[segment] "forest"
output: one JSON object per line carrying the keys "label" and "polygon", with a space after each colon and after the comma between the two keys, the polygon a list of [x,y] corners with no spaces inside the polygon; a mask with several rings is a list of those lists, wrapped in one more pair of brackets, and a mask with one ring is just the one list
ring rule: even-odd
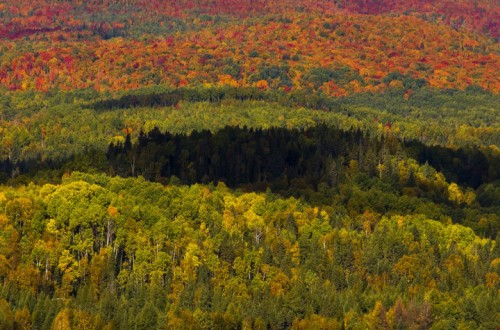
{"label": "forest", "polygon": [[[62,152],[61,158],[28,157],[1,161],[4,185],[0,189],[2,238],[0,242],[1,318],[3,328],[143,329],[160,328],[344,329],[379,328],[409,329],[418,328],[495,328],[499,318],[490,311],[498,309],[500,196],[499,173],[500,154],[495,146],[470,145],[459,148],[427,145],[419,141],[399,138],[387,124],[372,133],[361,128],[340,129],[331,112],[299,108],[289,112],[252,99],[243,101],[187,103],[175,126],[165,128],[143,126],[138,133],[129,126],[107,146]],[[103,108],[140,113],[167,111],[164,106],[119,104],[128,98],[119,97],[117,104],[92,103],[96,112]],[[216,127],[217,120],[240,125]],[[212,112],[201,118],[198,111],[212,108]],[[244,104],[247,112],[231,113]],[[203,125],[213,125],[213,130],[203,129]]]}
{"label": "forest", "polygon": [[499,329],[500,318],[500,4],[486,0],[380,0],[213,0],[209,1],[125,0],[7,0],[0,2],[0,329],[343,329]]}

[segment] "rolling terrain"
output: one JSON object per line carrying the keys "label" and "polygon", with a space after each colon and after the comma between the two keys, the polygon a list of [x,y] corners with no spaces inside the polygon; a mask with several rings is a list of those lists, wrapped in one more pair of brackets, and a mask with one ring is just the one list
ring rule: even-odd
{"label": "rolling terrain", "polygon": [[496,329],[500,324],[500,33],[500,4],[487,0],[341,1],[283,0],[137,1],[123,0],[7,0],[0,2],[0,329]]}

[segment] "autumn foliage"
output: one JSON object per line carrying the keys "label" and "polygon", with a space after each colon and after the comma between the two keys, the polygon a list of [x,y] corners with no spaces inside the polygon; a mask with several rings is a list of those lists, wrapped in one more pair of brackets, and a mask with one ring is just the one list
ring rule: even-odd
{"label": "autumn foliage", "polygon": [[500,2],[487,0],[0,0],[0,329],[499,329],[500,257],[500,111]]}
{"label": "autumn foliage", "polygon": [[[93,88],[99,91],[115,91],[159,84],[175,87],[192,86],[252,86],[264,89],[295,90],[314,90],[332,96],[343,96],[354,93],[383,91],[389,88],[404,88],[411,96],[411,91],[424,85],[442,89],[463,89],[474,84],[495,93],[500,90],[500,59],[498,45],[490,36],[496,37],[498,6],[479,1],[474,6],[466,2],[453,3],[445,1],[434,4],[418,1],[408,4],[402,1],[385,2],[361,1],[335,5],[320,1],[287,2],[219,0],[208,3],[147,1],[130,3],[123,1],[46,3],[42,1],[8,3],[2,5],[4,23],[0,33],[0,85],[10,90],[40,90]],[[435,13],[433,20],[426,15],[431,11]]]}

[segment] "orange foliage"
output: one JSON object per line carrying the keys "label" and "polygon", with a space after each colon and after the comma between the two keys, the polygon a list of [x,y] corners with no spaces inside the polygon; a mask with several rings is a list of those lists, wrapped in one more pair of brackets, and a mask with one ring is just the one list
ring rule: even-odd
{"label": "orange foliage", "polygon": [[[319,90],[333,96],[342,96],[352,93],[379,92],[389,87],[400,87],[400,81],[383,82],[390,72],[396,72],[425,80],[431,87],[463,89],[471,85],[477,85],[494,92],[500,91],[500,58],[498,44],[489,38],[456,30],[448,25],[431,23],[421,19],[418,15],[393,17],[378,15],[367,16],[355,12],[402,12],[403,8],[417,8],[423,13],[430,11],[425,1],[414,1],[406,5],[401,1],[384,2],[362,1],[366,8],[353,1],[348,7],[341,10],[328,1],[271,1],[217,0],[196,5],[196,9],[203,13],[232,15],[223,30],[216,24],[191,16],[195,5],[190,1],[180,0],[167,6],[162,0],[134,2],[134,12],[129,2],[123,2],[122,12],[113,5],[117,1],[70,1],[55,4],[42,1],[8,1],[9,14],[0,35],[0,85],[12,90],[31,89],[43,91],[54,89],[94,88],[100,91],[114,91],[158,84],[178,87],[224,85],[247,87],[256,86],[262,89],[275,88],[286,90],[312,88],[303,78],[311,69],[320,67],[331,69],[348,68],[360,76],[359,80],[338,81],[334,79],[319,84]],[[158,19],[162,15],[177,17],[189,25],[186,32],[133,40],[129,38],[104,38],[110,31],[119,33]],[[264,70],[272,71],[274,67],[287,68],[287,83],[276,82],[281,78],[261,76]],[[437,13],[447,8],[452,16],[462,12],[448,1],[442,1],[436,6]],[[88,15],[104,12],[112,20],[108,22],[89,22]],[[483,1],[476,1],[477,8],[488,6],[494,16],[499,10]],[[263,18],[247,20],[246,17],[259,14]],[[129,18],[117,18],[119,14],[128,14]],[[304,8],[300,13],[297,9],[299,4]],[[353,12],[347,16],[345,10]]]}

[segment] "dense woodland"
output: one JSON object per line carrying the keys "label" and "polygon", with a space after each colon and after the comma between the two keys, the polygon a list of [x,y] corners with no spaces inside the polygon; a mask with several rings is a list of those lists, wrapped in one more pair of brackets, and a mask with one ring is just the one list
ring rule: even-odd
{"label": "dense woodland", "polygon": [[[335,183],[344,177],[343,168],[352,162],[359,166],[370,176],[378,174],[381,179],[394,170],[391,158],[402,159],[413,157],[421,163],[428,163],[459,183],[475,188],[482,184],[500,180],[500,155],[486,154],[479,149],[452,150],[440,147],[427,147],[421,143],[409,142],[404,146],[389,133],[377,140],[365,135],[359,130],[355,132],[346,132],[334,129],[325,125],[321,125],[303,131],[274,128],[266,130],[227,127],[213,134],[209,131],[193,131],[190,135],[162,133],[156,128],[147,134],[141,133],[136,144],[132,144],[128,134],[124,143],[110,144],[107,156],[113,173],[123,176],[135,176],[140,175],[151,181],[158,181],[175,175],[183,182],[190,184],[198,182],[223,181],[231,186],[285,180],[285,189],[293,179],[304,179],[304,185],[316,188],[321,181]],[[413,170],[406,165],[406,171]]]}
{"label": "dense woodland", "polygon": [[[347,131],[316,123],[308,128],[242,128],[234,127],[174,134],[154,128],[147,133],[141,131],[133,142],[130,133],[108,146],[107,151],[92,150],[62,161],[31,159],[12,164],[7,158],[3,163],[8,186],[0,188],[2,238],[0,275],[2,279],[2,326],[41,329],[56,327],[121,329],[126,328],[297,328],[351,329],[370,328],[495,328],[499,317],[490,311],[499,309],[498,229],[500,221],[499,153],[494,149],[478,146],[460,149],[426,145],[416,141],[401,141],[387,129],[385,135],[372,135],[359,129]],[[76,169],[102,174],[70,173]]]}
{"label": "dense woodland", "polygon": [[221,0],[208,1],[42,0],[7,0],[0,3],[0,329],[497,329],[500,324],[500,63],[499,36],[500,6],[492,0],[437,1]]}
{"label": "dense woodland", "polygon": [[149,87],[140,90],[126,91],[114,95],[87,89],[64,92],[43,93],[30,91],[0,94],[0,157],[14,162],[32,159],[62,160],[70,158],[91,149],[105,152],[110,143],[123,142],[129,133],[134,142],[142,131],[147,133],[157,126],[163,133],[166,129],[172,133],[189,133],[193,130],[209,130],[214,132],[228,125],[253,128],[285,127],[290,129],[310,127],[322,123],[345,130],[361,130],[375,137],[390,133],[402,140],[416,140],[431,146],[436,145],[455,148],[474,147],[485,147],[495,154],[500,144],[499,95],[471,88],[465,91],[449,90],[445,91],[423,88],[416,92],[412,98],[405,100],[401,89],[394,89],[382,94],[358,95],[338,99],[320,95],[299,92],[285,93],[228,87],[218,88],[174,89],[166,87]]}
{"label": "dense woodland", "polygon": [[[498,295],[498,240],[491,240],[462,225],[452,223],[442,210],[450,207],[437,205],[429,200],[401,194],[385,182],[357,174],[338,193],[321,192],[325,205],[317,206],[295,198],[284,198],[270,192],[262,193],[233,192],[223,184],[180,186],[172,183],[166,186],[136,178],[123,179],[109,176],[74,173],[58,185],[31,185],[20,188],[2,188],[0,203],[3,207],[0,275],[2,279],[1,325],[40,328],[60,327],[87,328],[257,328],[389,328],[475,328],[492,329],[497,325]],[[462,210],[484,220],[498,218],[498,208],[487,215],[474,206]],[[435,182],[448,191],[450,203],[463,203],[463,195],[454,195],[458,186]],[[498,194],[500,187],[490,186]],[[430,219],[434,216],[442,217],[438,221]]]}
{"label": "dense woodland", "polygon": [[[284,90],[314,90],[336,97],[359,93],[379,93],[393,87],[403,88],[409,98],[415,86],[403,83],[408,77],[435,88],[463,90],[472,84],[497,93],[500,89],[500,55],[497,41],[500,21],[498,6],[487,0],[463,1],[457,3],[450,1],[431,1],[413,1],[410,6],[403,1],[386,1],[382,6],[376,1],[350,1],[336,6],[330,1],[267,1],[225,0],[209,1],[209,6],[184,0],[171,3],[163,1],[51,1],[14,1],[0,5],[5,28],[0,34],[0,85],[8,90],[71,90],[77,88],[93,88],[99,91],[117,91],[161,84],[171,87],[223,86],[252,87]],[[370,12],[389,14],[369,15],[359,12],[359,6]],[[406,15],[401,15],[401,7],[406,7]]]}

